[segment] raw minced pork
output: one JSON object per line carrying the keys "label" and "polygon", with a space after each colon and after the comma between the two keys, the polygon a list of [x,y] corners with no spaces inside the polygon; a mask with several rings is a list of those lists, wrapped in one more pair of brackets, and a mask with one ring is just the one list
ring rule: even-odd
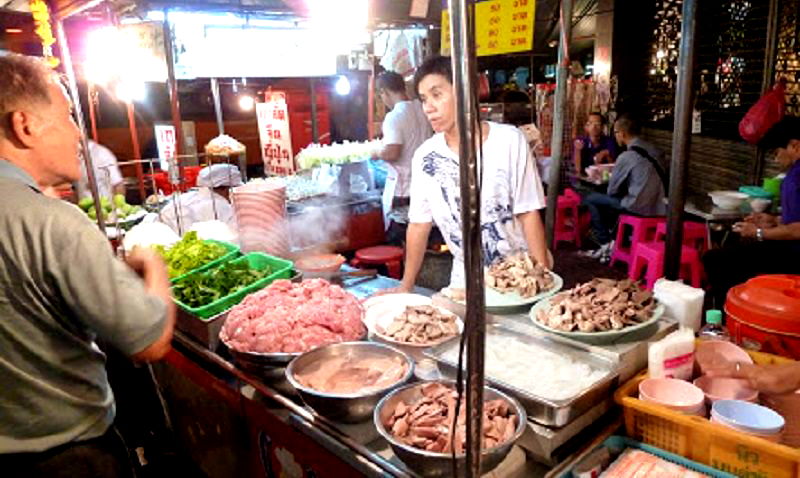
{"label": "raw minced pork", "polygon": [[238,351],[264,353],[290,353],[303,352],[327,344],[361,339],[366,333],[362,320],[363,309],[355,297],[340,287],[322,279],[309,279],[296,284],[287,280],[278,280],[262,290],[247,296],[243,302],[231,309],[219,336],[224,343]]}

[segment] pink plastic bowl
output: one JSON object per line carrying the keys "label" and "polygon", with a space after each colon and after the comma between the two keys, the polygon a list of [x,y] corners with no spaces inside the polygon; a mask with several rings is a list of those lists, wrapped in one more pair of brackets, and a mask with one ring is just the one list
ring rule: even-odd
{"label": "pink plastic bowl", "polygon": [[718,400],[729,400],[727,399],[740,400],[755,403],[758,397],[758,392],[749,387],[749,383],[745,380],[723,377],[717,377],[701,376],[692,383],[705,393],[706,400],[711,404]]}
{"label": "pink plastic bowl", "polygon": [[751,358],[746,351],[732,343],[724,341],[700,341],[695,352],[696,361],[699,366],[701,375],[705,375],[709,370],[737,363],[743,363],[752,364],[753,362]]}
{"label": "pink plastic bowl", "polygon": [[670,378],[662,378],[656,379],[652,378],[644,380],[640,383],[639,388],[640,397],[642,400],[662,405],[679,412],[690,414],[701,414],[704,408],[705,396],[702,390],[690,383],[682,380]]}

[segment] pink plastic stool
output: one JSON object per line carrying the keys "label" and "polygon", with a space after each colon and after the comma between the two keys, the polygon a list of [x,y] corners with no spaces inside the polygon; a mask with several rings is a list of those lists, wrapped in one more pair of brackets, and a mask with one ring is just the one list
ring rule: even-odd
{"label": "pink plastic stool", "polygon": [[[613,251],[610,258],[610,265],[612,266],[618,261],[626,263],[630,271],[632,264],[633,252],[637,244],[647,242],[653,241],[655,237],[657,225],[665,221],[665,217],[644,217],[628,215],[621,215],[619,219],[617,234]],[[626,229],[630,229],[630,246],[625,246]]]}
{"label": "pink plastic stool", "polygon": [[[656,281],[663,276],[663,264],[665,252],[665,244],[661,242],[642,242],[635,246],[633,262],[629,270],[629,279],[639,280],[644,269],[646,269],[645,280],[646,288],[652,290]],[[699,253],[696,249],[682,245],[680,278],[689,282],[692,286],[697,288],[701,287],[703,271]]]}
{"label": "pink plastic stool", "polygon": [[555,229],[554,233],[555,239],[554,249],[557,249],[559,241],[573,242],[579,249],[581,245],[581,227],[579,209],[581,198],[574,190],[567,188],[564,194],[558,197]]}
{"label": "pink plastic stool", "polygon": [[[697,222],[683,221],[683,245],[691,247],[695,249],[701,254],[708,250],[708,230],[706,224]],[[655,240],[658,242],[663,242],[666,235],[667,224],[664,222],[658,224],[656,231]]]}
{"label": "pink plastic stool", "polygon": [[375,246],[356,250],[355,257],[350,263],[353,267],[359,268],[365,265],[370,266],[384,265],[387,269],[387,272],[390,277],[397,279],[402,279],[402,270],[401,266],[404,254],[404,249],[394,246]]}

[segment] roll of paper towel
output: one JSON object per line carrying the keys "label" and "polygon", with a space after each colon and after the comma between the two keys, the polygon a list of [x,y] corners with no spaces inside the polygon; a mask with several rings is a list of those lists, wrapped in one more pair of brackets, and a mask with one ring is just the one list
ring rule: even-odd
{"label": "roll of paper towel", "polygon": [[671,281],[664,279],[659,279],[654,286],[654,294],[657,300],[665,306],[665,316],[677,321],[683,326],[690,328],[696,332],[702,327],[702,312],[705,293],[703,289],[695,288],[678,281]]}

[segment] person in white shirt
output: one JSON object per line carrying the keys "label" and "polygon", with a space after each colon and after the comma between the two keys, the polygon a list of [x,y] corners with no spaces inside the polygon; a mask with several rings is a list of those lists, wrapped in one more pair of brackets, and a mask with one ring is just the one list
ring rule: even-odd
{"label": "person in white shirt", "polygon": [[[413,156],[410,195],[409,225],[407,233],[405,269],[401,285],[392,292],[407,292],[412,290],[424,258],[428,235],[434,223],[438,226],[454,258],[450,288],[465,288],[462,242],[459,160],[459,132],[456,120],[456,107],[450,58],[434,57],[423,63],[415,74],[414,83],[425,113],[436,134],[419,147]],[[484,266],[518,251],[527,251],[537,261],[551,268],[552,260],[546,245],[543,223],[539,212],[545,205],[543,190],[527,141],[521,131],[513,126],[484,121],[481,125],[482,147],[480,164],[481,172],[481,226]]]}
{"label": "person in white shirt", "polygon": [[[99,196],[111,199],[116,194],[125,194],[123,179],[115,156],[107,147],[103,146],[92,140],[88,140],[88,144],[93,166],[94,174]],[[88,184],[88,176],[86,170],[84,161],[81,161],[81,178],[77,185],[78,198],[91,197],[91,190]]]}
{"label": "person in white shirt", "polygon": [[391,222],[388,226],[388,235],[390,242],[397,242],[404,237],[408,217],[409,195],[411,176],[411,164],[413,155],[417,148],[434,133],[424,113],[420,102],[409,98],[403,77],[396,72],[386,71],[378,76],[376,83],[380,98],[390,111],[386,115],[382,126],[384,147],[380,157],[389,164],[389,178],[396,177],[396,182],[391,179],[388,183],[394,185],[394,191],[387,190],[385,194],[393,194],[392,209],[388,216]]}
{"label": "person in white shirt", "polygon": [[[191,229],[194,223],[207,221],[218,220],[228,225],[233,231],[237,230],[236,219],[233,208],[229,201],[229,188],[243,185],[240,172],[236,165],[226,164],[215,164],[201,169],[198,175],[197,184],[198,188],[179,195],[179,200],[175,202],[176,195],[161,209],[160,220],[179,234],[183,234]],[[177,217],[180,217],[180,228],[178,224]]]}

